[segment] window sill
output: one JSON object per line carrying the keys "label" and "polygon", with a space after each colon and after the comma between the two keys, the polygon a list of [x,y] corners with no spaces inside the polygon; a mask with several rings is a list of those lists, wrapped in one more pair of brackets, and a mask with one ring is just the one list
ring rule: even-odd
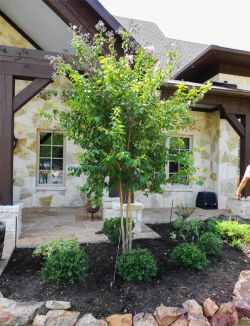
{"label": "window sill", "polygon": [[36,186],[36,190],[39,191],[65,191],[66,189],[66,187],[64,186],[56,186],[50,185],[52,186]]}
{"label": "window sill", "polygon": [[192,192],[193,190],[193,186],[191,185],[168,185],[165,187],[165,191],[176,192]]}

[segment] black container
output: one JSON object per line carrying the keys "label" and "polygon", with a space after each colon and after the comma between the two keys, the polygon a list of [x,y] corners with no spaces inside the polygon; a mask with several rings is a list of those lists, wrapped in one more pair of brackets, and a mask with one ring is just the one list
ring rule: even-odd
{"label": "black container", "polygon": [[6,224],[4,222],[0,221],[0,260],[2,257],[3,253],[4,243],[6,228]]}
{"label": "black container", "polygon": [[215,193],[213,192],[208,192],[204,191],[202,192],[198,192],[196,200],[196,207],[202,208],[205,209],[217,209],[218,207],[217,197]]}

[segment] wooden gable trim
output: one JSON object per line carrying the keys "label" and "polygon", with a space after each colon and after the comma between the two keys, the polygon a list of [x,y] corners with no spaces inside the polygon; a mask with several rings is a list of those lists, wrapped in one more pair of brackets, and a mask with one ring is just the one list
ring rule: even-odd
{"label": "wooden gable trim", "polygon": [[8,23],[24,38],[32,45],[33,45],[36,49],[41,50],[43,49],[27,34],[17,25],[2,11],[0,9],[0,16]]}

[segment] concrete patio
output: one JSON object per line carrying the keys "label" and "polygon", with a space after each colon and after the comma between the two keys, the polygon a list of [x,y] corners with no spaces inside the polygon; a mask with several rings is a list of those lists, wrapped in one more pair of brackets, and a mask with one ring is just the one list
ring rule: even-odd
{"label": "concrete patio", "polygon": [[[81,207],[73,208],[68,208],[27,208],[23,209],[23,221],[21,237],[17,242],[17,247],[34,247],[42,242],[59,238],[66,238],[77,237],[80,243],[87,242],[93,242],[106,241],[108,240],[104,234],[100,233],[103,223],[101,211],[94,215],[94,221],[91,220],[91,215],[87,213],[85,209]],[[150,223],[165,223],[170,221],[171,209],[167,208],[154,208],[152,209],[145,209],[143,213],[143,219],[142,232],[134,235],[135,239],[142,238],[155,238],[159,236],[145,224]],[[229,211],[225,210],[210,210],[196,209],[192,216],[193,218],[206,219],[213,216],[229,215]],[[175,209],[172,210],[172,220],[175,215]]]}

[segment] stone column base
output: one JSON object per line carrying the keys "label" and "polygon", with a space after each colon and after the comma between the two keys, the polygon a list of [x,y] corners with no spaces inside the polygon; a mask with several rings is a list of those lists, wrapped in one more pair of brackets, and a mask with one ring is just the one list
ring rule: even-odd
{"label": "stone column base", "polygon": [[[116,217],[120,217],[120,201],[119,197],[112,198],[108,197],[107,197],[103,199],[103,217],[104,219],[108,219]],[[136,201],[135,202],[131,204],[132,208],[132,216],[135,223],[135,227],[134,227],[133,231],[137,233],[141,233],[142,227],[142,212],[144,208],[144,204]],[[123,204],[124,215],[126,214],[127,204]]]}
{"label": "stone column base", "polygon": [[250,197],[246,197],[248,198],[242,198],[240,201],[236,200],[231,200],[231,211],[232,215],[236,215],[239,216],[244,219],[250,219]]}
{"label": "stone column base", "polygon": [[14,237],[15,236],[16,226],[16,219],[17,221],[17,238],[20,238],[21,234],[22,224],[22,212],[23,204],[17,204],[19,205],[7,206],[9,205],[4,206],[0,206],[0,220],[6,223],[6,235],[7,233],[10,235]]}

